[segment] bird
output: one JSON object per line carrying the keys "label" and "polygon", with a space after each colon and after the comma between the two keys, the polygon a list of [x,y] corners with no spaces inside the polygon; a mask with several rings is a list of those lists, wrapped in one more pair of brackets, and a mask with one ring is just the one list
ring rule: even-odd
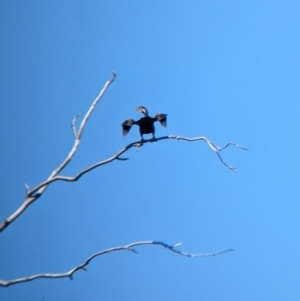
{"label": "bird", "polygon": [[143,141],[143,134],[152,134],[152,139],[155,139],[155,133],[154,122],[159,121],[162,126],[166,127],[167,118],[167,114],[159,113],[154,116],[156,117],[150,117],[148,113],[148,110],[143,106],[139,106],[136,110],[144,115],[145,116],[141,118],[137,121],[132,120],[134,119],[129,119],[125,120],[122,124],[121,123],[122,127],[123,136],[126,136],[130,130],[132,125],[137,125],[139,126],[139,130],[141,137],[141,141]]}

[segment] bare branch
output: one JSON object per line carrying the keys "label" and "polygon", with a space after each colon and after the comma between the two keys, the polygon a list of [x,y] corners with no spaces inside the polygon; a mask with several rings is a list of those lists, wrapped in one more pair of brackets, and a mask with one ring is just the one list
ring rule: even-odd
{"label": "bare branch", "polygon": [[[85,115],[82,121],[78,131],[76,135],[76,137],[74,145],[69,154],[66,158],[57,169],[53,171],[49,178],[51,178],[58,174],[60,171],[64,169],[71,160],[74,155],[76,152],[80,143],[80,139],[84,129],[87,122],[87,121],[95,108],[97,104],[104,94],[110,84],[114,81],[116,74],[114,71],[113,74],[112,78],[108,81],[106,83],[99,94],[94,101],[91,106],[87,113]],[[43,188],[44,187],[40,188],[43,189]]]}
{"label": "bare branch", "polygon": [[77,115],[73,118],[71,126],[75,140],[71,150],[65,159],[51,174],[48,179],[42,182],[32,189],[30,191],[28,186],[26,186],[26,196],[22,205],[10,216],[0,224],[0,232],[4,230],[7,226],[17,218],[34,202],[42,195],[50,183],[57,181],[62,181],[73,182],[77,180],[86,173],[98,167],[116,160],[124,161],[129,159],[120,157],[124,153],[133,147],[139,149],[145,144],[155,142],[162,140],[174,139],[179,140],[189,141],[191,142],[201,140],[205,141],[216,154],[221,162],[228,168],[233,171],[236,171],[236,168],[231,166],[224,162],[220,154],[221,151],[231,145],[239,148],[247,151],[247,149],[235,143],[228,143],[223,147],[219,147],[206,137],[202,136],[194,138],[190,138],[174,135],[165,136],[148,140],[137,141],[129,144],[114,155],[107,159],[96,163],[83,170],[74,176],[64,176],[58,175],[67,165],[71,160],[75,154],[79,146],[81,137],[86,124],[97,104],[109,86],[114,80],[116,76],[114,71],[112,78],[108,81],[106,83],[99,94],[94,101],[88,111],[85,115],[79,127],[78,131],[76,131],[75,122],[81,114]]}
{"label": "bare branch", "polygon": [[236,143],[231,142],[226,144],[224,147],[219,147],[214,143],[207,138],[202,136],[203,137],[191,138],[187,138],[179,136],[169,136],[170,139],[184,140],[187,141],[194,142],[192,141],[203,140],[207,142],[207,143],[210,147],[216,154],[219,158],[222,163],[231,170],[235,172],[236,172],[236,168],[231,166],[224,162],[221,156],[220,157],[220,152],[224,149],[231,145],[244,150],[249,150],[246,148],[241,146]]}
{"label": "bare branch", "polygon": [[[40,197],[47,188],[48,184],[52,182],[51,179],[55,178],[57,174],[63,170],[71,160],[75,154],[78,148],[80,143],[80,139],[88,119],[92,113],[95,108],[97,104],[100,100],[109,86],[114,80],[116,76],[116,72],[113,72],[112,78],[106,82],[104,86],[92,104],[90,108],[84,117],[77,133],[75,129],[75,124],[74,124],[73,131],[75,137],[75,141],[73,146],[70,152],[63,162],[55,169],[44,183],[46,184],[38,186],[38,189],[34,189],[33,188],[34,192],[28,191],[25,199],[22,205],[10,216],[4,221],[0,225],[0,232],[2,231],[21,214],[26,210],[29,205],[30,205]],[[75,123],[76,117],[71,124]]]}
{"label": "bare branch", "polygon": [[177,140],[192,141],[190,142],[202,140],[206,142],[209,146],[217,155],[220,160],[225,166],[234,171],[236,171],[236,168],[229,165],[224,162],[219,153],[228,146],[232,145],[244,150],[248,150],[246,148],[242,147],[235,143],[229,143],[223,147],[219,147],[207,138],[202,136],[201,137],[191,138],[184,137],[180,136],[170,135],[169,136],[165,136],[153,139],[148,140],[138,141],[131,143],[126,146],[118,152],[109,158],[105,160],[96,163],[83,170],[76,175],[72,177],[73,176],[60,176],[58,175],[46,181],[41,183],[30,191],[30,195],[34,194],[38,190],[45,185],[49,185],[51,182],[58,181],[62,181],[73,182],[79,180],[81,176],[90,171],[98,167],[111,162],[115,160],[128,160],[128,158],[120,158],[121,155],[126,152],[130,149],[134,147],[140,147],[147,143],[156,142],[162,140],[175,139]]}
{"label": "bare branch", "polygon": [[75,140],[77,137],[77,133],[75,123],[78,118],[84,113],[82,112],[78,113],[80,114],[74,116],[72,121],[71,126]]}
{"label": "bare branch", "polygon": [[169,245],[163,242],[153,241],[139,241],[141,242],[136,242],[123,246],[115,247],[100,251],[92,255],[88,258],[82,263],[68,271],[63,273],[54,273],[36,274],[31,276],[5,281],[7,280],[0,280],[0,286],[6,287],[12,285],[24,282],[28,282],[40,278],[70,278],[72,281],[74,273],[80,270],[86,270],[86,266],[95,258],[102,255],[113,252],[118,251],[123,251],[127,250],[132,252],[137,253],[134,248],[135,246],[148,245],[155,245],[163,247],[170,251],[182,256],[194,258],[195,257],[210,257],[220,255],[229,252],[233,251],[233,249],[229,249],[221,252],[205,254],[191,254],[179,251],[174,248],[181,246],[181,242],[174,245]]}
{"label": "bare branch", "polygon": [[[235,143],[228,143],[223,147],[219,147],[209,139],[203,136],[193,138],[189,138],[176,135],[170,135],[148,140],[137,141],[129,144],[123,148],[111,157],[107,159],[96,163],[83,170],[74,176],[61,176],[56,174],[64,168],[76,151],[80,141],[79,138],[75,140],[75,144],[71,152],[67,158],[64,162],[59,168],[55,170],[47,180],[41,183],[31,190],[27,192],[27,197],[24,203],[8,218],[0,225],[0,232],[10,223],[14,220],[31,204],[38,198],[39,198],[47,186],[52,182],[59,181],[74,182],[78,180],[86,173],[98,167],[106,164],[111,162],[115,160],[119,160],[124,161],[129,159],[127,158],[121,158],[120,156],[131,148],[136,147],[140,148],[142,146],[147,143],[157,142],[161,140],[166,140],[171,139],[182,140],[192,142],[201,140],[206,142],[209,146],[216,154],[220,160],[226,167],[235,172],[236,168],[231,166],[224,162],[220,154],[221,151],[231,145],[239,148],[243,150],[249,150]],[[81,137],[80,136],[87,120],[86,117],[82,122],[79,130],[76,137]],[[68,162],[65,161],[69,158]],[[92,110],[89,110],[88,114]],[[74,151],[75,146],[76,148]]]}

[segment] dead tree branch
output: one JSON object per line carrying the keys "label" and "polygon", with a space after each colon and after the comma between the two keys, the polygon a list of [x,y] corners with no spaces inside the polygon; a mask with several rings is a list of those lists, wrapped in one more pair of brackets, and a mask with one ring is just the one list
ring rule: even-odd
{"label": "dead tree branch", "polygon": [[139,241],[141,242],[136,242],[123,246],[115,247],[104,250],[96,253],[87,258],[84,262],[76,266],[70,270],[66,272],[62,273],[54,273],[36,274],[31,276],[5,281],[7,280],[0,280],[0,286],[6,287],[11,285],[18,284],[24,282],[28,282],[40,278],[52,278],[50,279],[59,278],[69,278],[73,281],[73,276],[76,271],[82,270],[86,271],[87,265],[95,258],[102,255],[113,252],[118,251],[123,251],[127,250],[137,254],[138,252],[133,247],[144,245],[155,245],[163,247],[170,251],[182,256],[187,257],[210,257],[220,255],[229,252],[234,251],[233,249],[229,249],[221,252],[205,254],[191,254],[179,251],[180,250],[175,249],[183,244],[182,243],[178,243],[174,245],[169,245],[163,242],[153,241]]}
{"label": "dead tree branch", "polygon": [[[54,170],[48,178],[48,181],[56,177],[58,173],[62,171],[67,165],[71,160],[76,152],[79,146],[81,137],[86,124],[91,114],[109,86],[114,80],[117,74],[114,71],[112,77],[109,81],[107,81],[97,97],[96,98],[87,112],[84,117],[77,132],[76,133],[75,122],[78,117],[78,115],[73,118],[72,124],[72,128],[75,140],[72,148],[70,152],[63,162]],[[2,231],[17,218],[34,202],[42,195],[48,186],[48,184],[43,185],[33,193],[30,191],[28,186],[26,184],[26,196],[24,201],[22,205],[10,216],[4,221],[0,225],[0,232]]]}
{"label": "dead tree branch", "polygon": [[216,154],[219,158],[222,163],[232,171],[236,171],[236,168],[229,165],[224,162],[219,153],[224,149],[231,145],[232,145],[244,150],[249,150],[235,143],[229,143],[223,147],[219,147],[207,138],[202,136],[194,138],[190,138],[174,135],[168,135],[170,136],[165,136],[153,139],[133,142],[129,144],[123,148],[115,154],[109,158],[98,162],[88,167],[80,172],[74,176],[62,176],[58,175],[41,183],[34,188],[30,192],[29,190],[29,195],[33,195],[40,189],[44,186],[56,181],[75,182],[86,173],[98,167],[111,162],[115,160],[128,160],[128,158],[121,158],[120,156],[126,152],[130,149],[134,147],[140,147],[145,144],[155,142],[162,140],[174,139],[178,140],[191,141],[189,142],[204,140],[209,146]]}
{"label": "dead tree branch", "polygon": [[21,206],[11,215],[0,224],[0,232],[2,231],[15,220],[34,202],[44,193],[49,184],[56,181],[62,181],[73,182],[77,180],[86,173],[98,167],[116,160],[129,160],[126,158],[119,157],[133,147],[139,148],[147,143],[157,142],[161,140],[166,140],[171,139],[182,140],[192,142],[201,140],[206,142],[208,145],[226,167],[235,172],[236,168],[231,166],[224,162],[220,154],[221,151],[231,145],[239,148],[247,151],[247,149],[235,143],[228,143],[223,147],[218,147],[214,142],[203,136],[193,138],[189,138],[176,135],[170,135],[148,140],[137,141],[129,144],[109,158],[91,165],[74,176],[64,176],[59,174],[67,165],[71,160],[75,154],[79,146],[81,137],[86,124],[93,111],[110,84],[113,82],[116,76],[114,71],[112,78],[108,81],[106,83],[99,94],[94,101],[88,111],[85,115],[77,132],[75,122],[82,114],[75,115],[72,121],[71,126],[75,141],[73,146],[70,152],[63,162],[52,172],[48,179],[42,182],[32,189],[25,185],[26,193],[25,199]]}

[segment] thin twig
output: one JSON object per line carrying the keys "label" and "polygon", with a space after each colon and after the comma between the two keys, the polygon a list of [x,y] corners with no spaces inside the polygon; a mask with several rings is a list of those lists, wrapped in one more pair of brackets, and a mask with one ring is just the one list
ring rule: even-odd
{"label": "thin twig", "polygon": [[77,137],[76,124],[75,126],[76,121],[83,113],[84,112],[80,112],[79,114],[74,116],[71,124],[72,132],[73,130],[74,139],[78,138]]}
{"label": "thin twig", "polygon": [[220,152],[224,149],[231,145],[244,150],[250,150],[246,148],[241,146],[236,143],[231,142],[226,144],[224,147],[219,147],[214,143],[207,138],[202,136],[203,137],[189,138],[178,136],[172,136],[174,135],[168,137],[171,139],[183,140],[187,141],[194,142],[192,141],[204,140],[216,154],[222,163],[224,165],[231,170],[235,172],[236,172],[236,167],[233,167],[224,162],[221,156],[220,157]]}
{"label": "thin twig", "polygon": [[[63,170],[71,160],[75,154],[78,148],[80,143],[80,139],[84,129],[87,121],[91,114],[109,86],[114,80],[116,76],[116,74],[114,71],[112,77],[109,81],[107,81],[102,89],[99,94],[94,101],[88,111],[85,115],[82,121],[78,131],[75,136],[74,144],[70,152],[63,162],[55,169],[44,183],[48,181],[51,183],[51,179],[55,178],[57,174]],[[34,195],[32,192],[28,191],[25,199],[22,205],[10,216],[4,221],[0,225],[0,232],[2,231],[19,216],[34,202],[43,194],[47,187],[48,183],[44,185],[39,185],[38,190],[35,190]],[[75,123],[76,117],[74,121]]]}
{"label": "thin twig", "polygon": [[66,272],[62,273],[52,273],[36,274],[31,276],[9,280],[0,280],[0,285],[5,287],[19,283],[31,281],[40,278],[70,278],[72,281],[74,273],[80,270],[86,270],[86,266],[95,258],[102,255],[113,252],[118,251],[122,251],[126,250],[131,251],[134,253],[137,253],[134,248],[135,246],[148,245],[157,245],[165,248],[172,252],[182,256],[191,258],[198,257],[210,257],[220,255],[229,252],[233,251],[233,249],[229,249],[224,251],[214,253],[204,254],[192,254],[179,251],[174,248],[183,245],[180,243],[173,245],[169,245],[163,242],[153,241],[139,241],[141,242],[136,242],[123,246],[115,247],[100,251],[94,254],[89,257],[82,263],[76,266],[70,270]]}

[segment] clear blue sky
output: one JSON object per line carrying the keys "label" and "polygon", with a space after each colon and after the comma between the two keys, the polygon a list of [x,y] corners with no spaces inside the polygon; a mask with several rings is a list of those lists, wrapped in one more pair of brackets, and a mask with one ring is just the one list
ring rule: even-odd
{"label": "clear blue sky", "polygon": [[157,136],[175,134],[193,137],[204,135],[220,145],[233,141],[250,148],[249,153],[231,147],[222,153],[224,160],[239,169],[235,174],[224,167],[204,142],[161,141],[126,153],[130,160],[114,162],[89,173],[75,183],[55,183],[48,188],[43,196],[0,235],[0,279],[10,279],[38,273],[67,271],[96,251],[140,240],[160,240],[171,244],[183,241],[182,252],[205,253],[234,248],[235,252],[212,258],[183,258],[158,247],[140,247],[138,255],[128,252],[106,255],[91,262],[87,272],[79,271],[73,279],[40,280],[0,289],[0,300],[97,300],[204,300],[209,301],[300,300],[300,236],[299,232],[300,196],[299,132],[300,90],[300,1],[275,1],[53,1],[2,1],[0,5],[0,29],[1,165],[0,216],[1,221],[17,209],[24,200],[24,183],[32,187],[47,178],[66,156],[73,144],[70,122],[75,114],[87,110],[114,69],[117,73],[117,78],[97,107],[86,127],[79,150],[71,163],[62,174],[73,175],[87,166],[110,156],[127,144],[140,138],[136,127],[123,139],[120,123],[128,118],[140,118],[134,110],[138,105],[145,105],[152,115],[162,111],[168,114],[168,129],[157,126]]}

